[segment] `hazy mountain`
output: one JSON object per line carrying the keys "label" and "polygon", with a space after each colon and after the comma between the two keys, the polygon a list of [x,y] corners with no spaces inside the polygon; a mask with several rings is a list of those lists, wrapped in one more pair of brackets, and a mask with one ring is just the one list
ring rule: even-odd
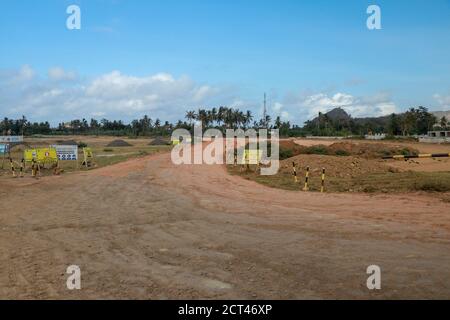
{"label": "hazy mountain", "polygon": [[450,120],[450,111],[432,111],[434,112],[430,112],[438,119],[438,121],[444,116],[448,119],[446,120]]}
{"label": "hazy mountain", "polygon": [[[364,124],[368,122],[384,123],[388,121],[390,115],[386,116],[375,117],[357,118],[352,118],[350,114],[349,114],[343,109],[339,107],[337,107],[326,113],[322,114],[321,118],[322,117],[325,117],[332,121],[337,121],[346,122],[352,120],[356,123],[360,124]],[[313,123],[317,123],[319,117],[315,117],[311,122]]]}
{"label": "hazy mountain", "polygon": [[335,108],[325,114],[329,119],[334,120],[347,120],[351,119],[351,116],[343,109],[339,107],[337,108]]}

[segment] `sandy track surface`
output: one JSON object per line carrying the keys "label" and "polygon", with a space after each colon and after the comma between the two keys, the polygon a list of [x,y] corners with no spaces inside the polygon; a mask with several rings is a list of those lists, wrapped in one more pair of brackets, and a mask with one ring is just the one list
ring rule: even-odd
{"label": "sandy track surface", "polygon": [[[417,194],[376,196],[293,192],[271,189],[226,173],[222,166],[173,166],[169,154],[159,154],[88,172],[48,178],[35,181],[30,178],[2,181],[0,187],[2,206],[0,213],[0,298],[79,299],[112,298],[162,299],[167,298],[283,298],[287,299],[348,298],[450,298],[450,204]],[[374,263],[382,268],[382,290],[374,293],[366,288],[366,267]],[[82,290],[66,290],[66,267],[73,264],[80,266],[82,274]]]}

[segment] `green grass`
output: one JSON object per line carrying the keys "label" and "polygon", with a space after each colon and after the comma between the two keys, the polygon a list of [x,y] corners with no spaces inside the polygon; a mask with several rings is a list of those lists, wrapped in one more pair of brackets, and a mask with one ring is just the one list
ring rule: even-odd
{"label": "green grass", "polygon": [[[134,146],[130,147],[124,147],[112,149],[113,148],[97,147],[93,147],[92,149],[94,156],[94,160],[95,166],[89,169],[95,169],[119,163],[130,159],[162,152],[166,152],[171,150],[171,146]],[[77,163],[73,161],[60,161],[59,164],[60,168],[66,172],[72,172],[82,170],[88,170],[80,165],[83,159],[83,154],[81,149],[79,149],[78,169],[77,167]],[[9,164],[9,160],[5,159],[4,169],[1,169],[1,162],[2,158],[0,158],[0,177],[9,177],[11,173]],[[22,152],[13,152],[12,157],[16,164],[16,171],[18,172],[19,165],[18,164],[22,156]],[[54,173],[47,167],[47,169],[44,168],[41,172],[42,175],[51,175]],[[31,171],[29,164],[28,163],[24,174],[29,175]]]}
{"label": "green grass", "polygon": [[[130,159],[152,154],[160,152],[168,151],[172,148],[169,146],[148,146],[144,147],[140,146],[141,147],[122,147],[113,149],[111,148],[93,148],[94,157],[94,161],[97,168],[103,167],[119,163]],[[82,152],[79,157],[81,163],[82,157]]]}
{"label": "green grass", "polygon": [[328,147],[327,147],[323,145],[315,145],[317,146],[313,146],[306,148],[305,153],[308,154],[326,155],[330,154],[329,153]]}
{"label": "green grass", "polygon": [[[450,172],[404,172],[394,173],[390,172],[388,173],[372,174],[351,178],[342,178],[326,177],[325,184],[326,191],[331,192],[352,192],[375,193],[394,193],[419,191],[428,192],[436,192],[441,193],[446,192],[450,192]],[[270,187],[288,190],[301,190],[304,185],[304,176],[298,176],[298,183],[294,183],[294,178],[292,174],[287,172],[281,172],[273,176],[263,176],[254,172],[255,168],[253,165],[250,171],[240,172],[240,167],[228,166],[228,172],[233,175],[238,175],[246,179],[254,181]],[[321,181],[320,174],[309,176],[309,186],[311,191],[320,191]]]}

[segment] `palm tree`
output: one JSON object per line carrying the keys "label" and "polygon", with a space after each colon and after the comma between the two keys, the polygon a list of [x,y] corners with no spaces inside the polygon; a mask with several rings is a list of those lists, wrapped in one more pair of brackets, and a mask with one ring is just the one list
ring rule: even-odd
{"label": "palm tree", "polygon": [[267,114],[264,120],[265,126],[267,129],[268,129],[270,125],[271,119],[272,118],[268,115]]}
{"label": "palm tree", "polygon": [[219,126],[220,126],[222,122],[224,122],[226,111],[227,108],[222,106],[220,106],[217,115],[217,122]]}
{"label": "palm tree", "polygon": [[197,115],[195,111],[193,110],[189,111],[187,111],[186,114],[186,118],[189,122],[192,127],[192,123],[197,117]]}
{"label": "palm tree", "polygon": [[275,125],[276,129],[280,129],[282,125],[281,119],[280,116],[277,116],[275,121]]}
{"label": "palm tree", "polygon": [[215,122],[217,121],[218,111],[217,113],[217,108],[213,107],[211,111],[211,121],[214,125],[214,121]]}
{"label": "palm tree", "polygon": [[245,120],[245,126],[247,127],[249,125],[253,118],[252,114],[250,110],[248,110],[246,111]]}
{"label": "palm tree", "polygon": [[208,118],[207,120],[208,116],[206,110],[202,109],[199,109],[198,111],[198,115],[197,119],[202,122],[202,123],[205,127],[207,124]]}

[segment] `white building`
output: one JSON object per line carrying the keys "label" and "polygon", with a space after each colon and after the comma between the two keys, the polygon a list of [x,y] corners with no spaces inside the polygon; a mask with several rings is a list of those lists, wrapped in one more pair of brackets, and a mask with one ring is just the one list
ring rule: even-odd
{"label": "white building", "polygon": [[420,137],[419,140],[420,142],[431,143],[450,143],[450,131],[442,130],[438,130],[440,131],[432,131],[428,132],[428,135],[424,137]]}

